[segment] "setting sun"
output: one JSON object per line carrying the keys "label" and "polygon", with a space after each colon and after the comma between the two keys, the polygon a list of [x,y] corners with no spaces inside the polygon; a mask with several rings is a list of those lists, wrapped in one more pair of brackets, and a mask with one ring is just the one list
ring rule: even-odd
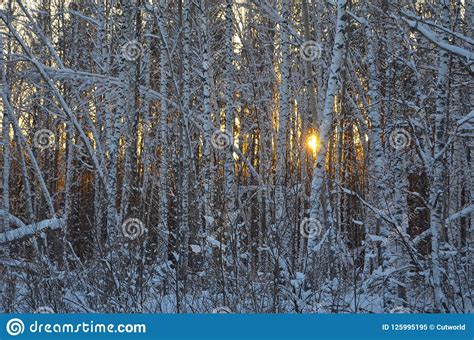
{"label": "setting sun", "polygon": [[307,145],[310,150],[314,153],[317,152],[319,144],[319,139],[317,135],[315,134],[310,134],[307,139]]}

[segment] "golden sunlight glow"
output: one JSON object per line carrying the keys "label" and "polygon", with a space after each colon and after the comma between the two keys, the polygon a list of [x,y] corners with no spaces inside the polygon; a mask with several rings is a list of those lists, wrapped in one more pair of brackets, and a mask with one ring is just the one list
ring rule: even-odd
{"label": "golden sunlight glow", "polygon": [[307,139],[307,145],[310,150],[314,153],[316,153],[318,149],[319,145],[319,139],[317,134],[313,133],[309,135]]}

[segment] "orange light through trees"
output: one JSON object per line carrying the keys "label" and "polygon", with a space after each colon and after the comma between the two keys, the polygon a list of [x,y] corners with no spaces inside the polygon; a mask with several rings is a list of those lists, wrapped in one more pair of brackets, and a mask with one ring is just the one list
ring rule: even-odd
{"label": "orange light through trees", "polygon": [[310,133],[307,139],[307,144],[308,148],[313,152],[311,153],[316,153],[319,147],[319,138],[317,134],[313,133]]}

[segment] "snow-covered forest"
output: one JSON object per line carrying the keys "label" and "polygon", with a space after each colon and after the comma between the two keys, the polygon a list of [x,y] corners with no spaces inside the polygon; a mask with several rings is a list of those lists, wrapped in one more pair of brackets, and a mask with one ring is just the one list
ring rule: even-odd
{"label": "snow-covered forest", "polygon": [[472,248],[474,197],[473,155],[474,141],[474,2],[461,0],[0,0],[0,194],[0,312],[259,313],[420,313],[424,312],[465,313],[474,309]]}

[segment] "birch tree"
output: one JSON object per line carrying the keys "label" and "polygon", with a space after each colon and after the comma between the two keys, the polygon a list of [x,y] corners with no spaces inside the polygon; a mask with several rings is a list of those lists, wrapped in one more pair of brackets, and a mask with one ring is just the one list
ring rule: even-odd
{"label": "birch tree", "polygon": [[474,115],[472,107],[473,70],[472,3],[460,1],[333,1],[253,0],[197,1],[131,0],[91,2],[8,0],[0,4],[0,193],[0,312],[33,312],[51,307],[55,312],[180,313],[382,313],[473,312],[470,249],[473,223],[472,138]]}

